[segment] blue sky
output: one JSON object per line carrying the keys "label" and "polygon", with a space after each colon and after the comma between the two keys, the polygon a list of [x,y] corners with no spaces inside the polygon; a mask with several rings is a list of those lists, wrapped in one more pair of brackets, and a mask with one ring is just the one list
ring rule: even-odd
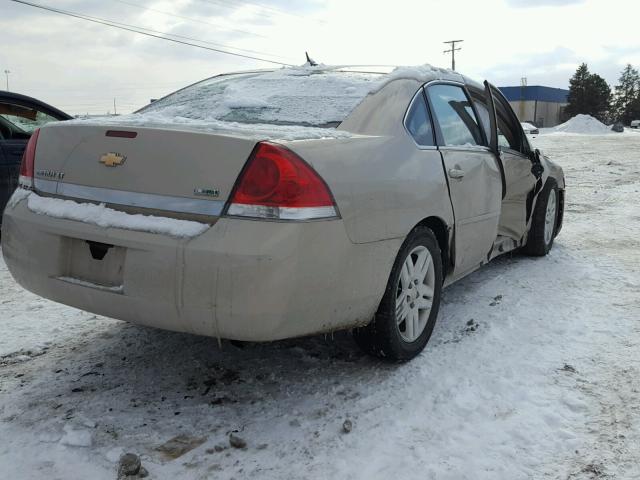
{"label": "blue sky", "polygon": [[[564,88],[579,63],[584,62],[613,85],[626,62],[640,66],[640,39],[636,20],[640,17],[640,1],[618,0],[614,3],[601,0],[435,0],[380,2],[357,0],[317,0],[309,1],[259,0],[33,0],[37,3],[173,34],[240,49],[235,51],[292,63],[303,63],[305,49],[317,60],[329,64],[430,64],[449,67],[449,57],[443,54],[445,39],[465,39],[457,58],[457,70],[479,80],[486,78],[498,85],[515,85],[525,76],[530,83]],[[35,96],[72,113],[112,111],[114,97],[120,112],[127,112],[187,84],[220,72],[270,66],[264,63],[178,45],[0,0],[0,29],[4,37],[0,57],[0,73],[8,68],[11,90]]]}

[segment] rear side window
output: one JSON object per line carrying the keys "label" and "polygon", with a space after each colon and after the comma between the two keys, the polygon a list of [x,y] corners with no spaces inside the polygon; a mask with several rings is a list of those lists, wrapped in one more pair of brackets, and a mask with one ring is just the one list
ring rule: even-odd
{"label": "rear side window", "polygon": [[427,110],[425,99],[421,89],[417,95],[413,99],[406,116],[405,125],[408,131],[414,139],[417,144],[421,146],[434,146],[435,144],[432,125]]}
{"label": "rear side window", "polygon": [[445,146],[466,146],[483,145],[484,143],[479,124],[469,100],[463,90],[459,86],[442,84],[429,86],[427,90],[436,118],[441,130]]}

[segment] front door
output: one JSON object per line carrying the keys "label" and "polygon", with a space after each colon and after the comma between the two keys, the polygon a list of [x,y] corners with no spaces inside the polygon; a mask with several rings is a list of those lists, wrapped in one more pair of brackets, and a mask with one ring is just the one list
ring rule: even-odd
{"label": "front door", "polygon": [[480,128],[475,111],[462,85],[448,83],[428,85],[427,92],[436,124],[439,147],[442,155],[445,172],[448,178],[450,195],[455,217],[454,245],[455,249],[454,254],[455,262],[454,275],[462,274],[473,269],[486,260],[496,238],[500,214],[502,191],[502,180],[499,168]]}
{"label": "front door", "polygon": [[503,197],[498,235],[512,239],[516,246],[520,245],[527,230],[532,211],[536,189],[537,179],[532,172],[533,164],[530,157],[530,149],[528,141],[516,116],[508,103],[495,87],[491,87],[493,99],[495,104],[499,154],[505,177],[505,196]]}

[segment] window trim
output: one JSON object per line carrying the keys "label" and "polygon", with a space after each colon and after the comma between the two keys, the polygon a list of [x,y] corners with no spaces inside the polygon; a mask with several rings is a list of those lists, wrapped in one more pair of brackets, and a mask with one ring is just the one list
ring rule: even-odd
{"label": "window trim", "polygon": [[474,114],[483,143],[477,145],[469,146],[445,145],[444,138],[440,125],[434,113],[432,116],[432,121],[436,130],[436,143],[440,149],[455,150],[484,150],[489,148],[489,143],[474,103],[468,91],[465,83],[449,80],[433,80],[426,83],[422,86],[430,114],[433,110],[433,106],[428,92],[428,88],[435,85],[449,85],[461,88],[469,103]]}
{"label": "window trim", "polygon": [[[438,140],[435,125],[429,104],[422,85],[413,96],[407,107],[407,108],[403,117],[403,126],[406,133],[420,150],[436,150],[438,147]],[[418,143],[408,128],[407,123],[409,113],[416,99],[420,95],[422,95],[427,115],[428,120],[431,124],[431,131],[434,145],[423,145]]]}

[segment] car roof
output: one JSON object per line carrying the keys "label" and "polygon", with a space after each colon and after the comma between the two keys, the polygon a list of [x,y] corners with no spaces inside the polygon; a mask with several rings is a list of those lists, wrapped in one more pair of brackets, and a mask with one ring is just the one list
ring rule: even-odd
{"label": "car roof", "polygon": [[0,90],[0,103],[11,103],[28,108],[35,108],[60,120],[68,120],[73,118],[72,116],[46,103],[34,98],[13,92],[5,91]]}
{"label": "car roof", "polygon": [[[387,82],[382,82],[380,89],[393,81],[405,79],[423,83],[435,80],[456,81],[483,91],[484,86],[472,79],[455,71],[426,64],[419,66],[373,65],[325,65],[293,67],[281,67],[285,68],[310,68],[317,72],[339,72],[356,73],[377,74],[388,77]],[[268,73],[280,70],[275,68],[267,68],[263,69],[256,69],[226,72],[214,75],[185,86],[154,101],[154,103],[165,99],[175,94],[218,78],[257,73]],[[142,113],[149,109],[153,103],[142,106],[133,113]]]}

